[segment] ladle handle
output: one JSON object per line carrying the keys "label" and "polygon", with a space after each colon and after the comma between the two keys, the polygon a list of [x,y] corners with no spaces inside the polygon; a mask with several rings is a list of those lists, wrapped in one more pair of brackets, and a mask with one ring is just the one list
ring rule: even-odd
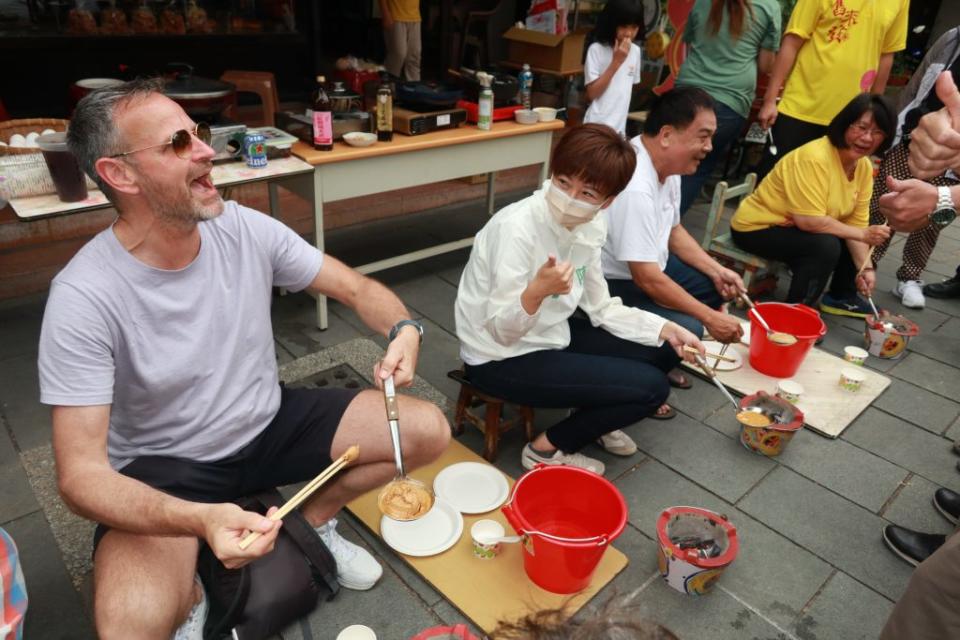
{"label": "ladle handle", "polygon": [[695,359],[701,368],[724,395],[734,406],[739,412],[740,406],[720,380],[718,378],[713,370],[709,367],[704,359],[699,354],[695,355]]}
{"label": "ladle handle", "polygon": [[394,451],[395,461],[398,476],[405,476],[399,430],[399,414],[394,382],[392,374],[383,383],[383,387],[386,411],[390,433]]}
{"label": "ladle handle", "polygon": [[751,299],[750,299],[745,291],[740,291],[739,295],[747,304],[759,322],[768,333],[772,333],[771,329],[759,312],[756,306]]}

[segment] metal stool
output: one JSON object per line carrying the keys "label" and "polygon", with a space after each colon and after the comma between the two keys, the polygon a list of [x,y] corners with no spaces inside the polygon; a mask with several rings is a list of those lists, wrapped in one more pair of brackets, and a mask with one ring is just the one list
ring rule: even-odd
{"label": "metal stool", "polygon": [[[461,385],[454,417],[453,431],[455,435],[461,435],[464,430],[463,424],[466,419],[476,426],[484,433],[485,443],[483,457],[492,463],[496,458],[500,435],[522,421],[525,429],[525,434],[528,442],[533,439],[533,427],[534,415],[532,407],[521,405],[513,405],[519,414],[518,418],[507,420],[502,419],[504,400],[490,395],[479,390],[467,379],[464,371],[461,369],[448,372],[447,376]],[[485,412],[483,417],[476,414],[470,408],[480,406],[482,402],[485,406]]]}

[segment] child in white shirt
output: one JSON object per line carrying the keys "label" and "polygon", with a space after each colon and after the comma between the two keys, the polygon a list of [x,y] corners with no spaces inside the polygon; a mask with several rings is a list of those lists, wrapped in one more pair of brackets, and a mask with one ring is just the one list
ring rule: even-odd
{"label": "child in white shirt", "polygon": [[584,74],[587,98],[591,101],[584,117],[584,123],[600,123],[608,125],[620,134],[625,135],[626,121],[632,93],[632,87],[641,81],[641,49],[632,41],[637,37],[643,23],[643,7],[640,0],[610,0],[605,6],[599,17],[593,36],[594,41],[588,49],[584,66]]}

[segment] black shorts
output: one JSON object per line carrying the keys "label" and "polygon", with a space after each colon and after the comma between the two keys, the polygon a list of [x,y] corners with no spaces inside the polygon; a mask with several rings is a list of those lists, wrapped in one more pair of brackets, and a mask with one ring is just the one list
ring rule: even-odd
{"label": "black shorts", "polygon": [[[311,479],[331,464],[330,448],[339,423],[348,406],[360,390],[340,388],[288,388],[281,386],[281,403],[278,412],[262,433],[236,453],[215,462],[202,462],[159,456],[148,456],[135,459],[124,467],[119,472],[175,497],[195,502],[210,503],[228,502],[259,491]],[[94,551],[110,527],[98,523],[94,537]]]}

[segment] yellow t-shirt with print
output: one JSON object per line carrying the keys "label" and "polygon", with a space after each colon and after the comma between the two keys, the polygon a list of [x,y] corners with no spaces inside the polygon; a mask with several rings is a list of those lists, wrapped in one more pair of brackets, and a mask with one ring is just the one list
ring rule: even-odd
{"label": "yellow t-shirt with print", "polygon": [[785,32],[795,34],[807,40],[798,52],[795,64],[786,82],[779,111],[791,117],[825,126],[856,94],[869,91],[875,79],[880,55],[905,49],[909,5],[909,0],[799,0],[792,13]]}
{"label": "yellow t-shirt with print", "polygon": [[419,9],[420,0],[384,0],[393,20],[400,22],[421,22],[421,17]]}
{"label": "yellow t-shirt with print", "polygon": [[743,232],[757,231],[773,226],[792,225],[792,215],[828,216],[855,227],[866,227],[869,219],[868,208],[873,186],[873,165],[868,157],[861,158],[856,165],[853,180],[847,179],[837,150],[831,143],[828,137],[824,136],[800,147],[784,156],[764,179],[756,190],[741,203],[731,221],[731,228]]}

